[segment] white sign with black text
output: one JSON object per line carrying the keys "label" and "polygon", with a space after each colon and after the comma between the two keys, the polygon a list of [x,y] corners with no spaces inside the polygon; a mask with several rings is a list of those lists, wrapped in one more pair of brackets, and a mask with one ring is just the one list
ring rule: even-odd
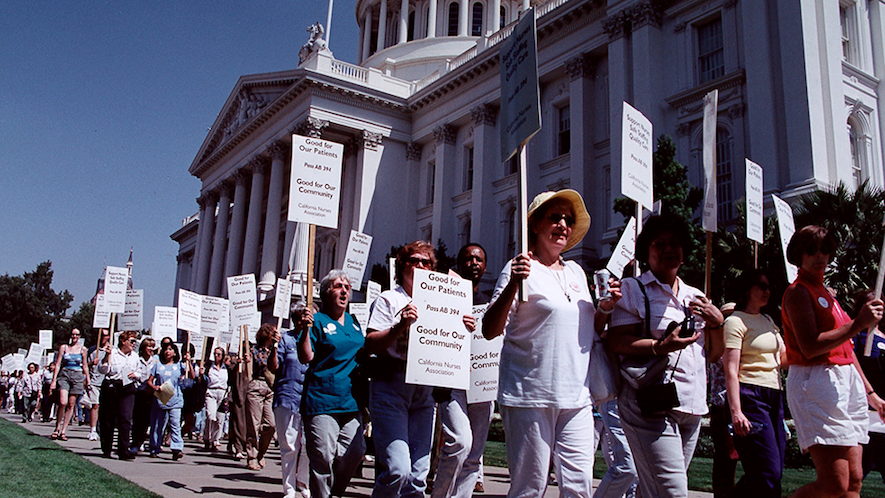
{"label": "white sign with black text", "polygon": [[296,135],[292,135],[292,152],[288,215],[288,221],[308,223],[333,229],[338,229],[338,211],[342,165],[344,148],[343,144],[324,140]]}
{"label": "white sign with black text", "polygon": [[368,256],[372,241],[372,237],[352,229],[346,252],[343,270],[347,273],[354,291],[361,291],[362,281],[368,260]]}

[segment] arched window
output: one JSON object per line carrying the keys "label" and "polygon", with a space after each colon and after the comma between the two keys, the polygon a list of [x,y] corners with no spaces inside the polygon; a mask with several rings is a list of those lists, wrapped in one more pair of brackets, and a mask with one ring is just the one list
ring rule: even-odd
{"label": "arched window", "polygon": [[482,36],[483,24],[483,5],[479,2],[475,2],[472,7],[471,36]]}
{"label": "arched window", "polygon": [[460,7],[458,2],[452,2],[449,7],[448,29],[447,36],[458,36],[459,15],[459,11]]}
{"label": "arched window", "polygon": [[719,128],[716,133],[716,156],[717,190],[717,219],[721,222],[730,220],[734,218],[734,183],[733,174],[732,143],[731,136],[728,130]]}
{"label": "arched window", "polygon": [[416,14],[414,10],[409,13],[408,20],[407,41],[411,41],[415,39],[415,20]]}
{"label": "arched window", "polygon": [[462,226],[458,237],[459,241],[459,247],[463,247],[465,245],[470,241],[471,223],[471,218],[468,216]]}
{"label": "arched window", "polygon": [[506,18],[506,10],[503,4],[500,8],[500,14],[499,29],[503,28],[507,25]]}
{"label": "arched window", "polygon": [[862,123],[860,123],[855,114],[848,118],[848,126],[851,170],[852,176],[855,186],[860,186],[863,182],[869,178],[869,171],[866,157],[865,136]]}

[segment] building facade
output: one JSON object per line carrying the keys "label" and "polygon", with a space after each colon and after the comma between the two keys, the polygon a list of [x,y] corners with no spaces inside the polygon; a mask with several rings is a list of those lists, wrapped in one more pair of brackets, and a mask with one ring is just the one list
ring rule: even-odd
{"label": "building facade", "polygon": [[[345,144],[339,230],[317,229],[316,276],[341,266],[351,228],[374,237],[368,264],[382,263],[390,247],[418,239],[444,242],[453,250],[468,241],[478,241],[488,250],[488,286],[492,286],[499,268],[516,253],[517,179],[515,161],[500,161],[498,110],[501,102],[498,48],[530,1],[481,0],[359,0],[355,12],[361,30],[358,65],[336,60],[329,51],[313,52],[294,69],[240,77],[188,171],[202,181],[198,214],[187,218],[172,236],[180,245],[176,286],[203,294],[226,296],[225,276],[254,273],[265,298],[272,295],[275,277],[285,274],[295,226],[286,221],[292,133]],[[660,1],[532,0],[537,23],[542,129],[528,144],[528,195],[568,187],[583,193],[593,223],[583,243],[565,255],[591,270],[602,267],[623,219],[612,211],[612,200],[620,195],[621,103],[627,101],[653,121],[653,136],[670,135],[677,145],[677,160],[688,167],[691,183],[702,185],[701,134],[704,94],[718,88],[717,164],[719,223],[735,223],[735,202],[744,196],[744,157],[763,166],[765,191],[789,200],[810,190],[846,182],[850,187],[866,180],[882,188],[885,105],[885,0],[814,1],[716,0]]]}

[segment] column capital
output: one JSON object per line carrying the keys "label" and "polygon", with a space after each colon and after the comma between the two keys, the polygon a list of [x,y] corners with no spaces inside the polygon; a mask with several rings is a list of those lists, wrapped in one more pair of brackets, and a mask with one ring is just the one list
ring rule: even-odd
{"label": "column capital", "polygon": [[307,118],[298,124],[295,128],[295,133],[300,135],[307,136],[311,138],[320,138],[324,129],[329,126],[329,121],[309,116]]}
{"label": "column capital", "polygon": [[253,175],[258,174],[264,174],[267,169],[267,165],[265,161],[260,158],[261,157],[255,156],[249,163],[247,167],[250,169]]}
{"label": "column capital", "polygon": [[270,155],[272,160],[283,160],[285,152],[285,143],[280,140],[276,140],[267,147],[267,151],[268,151]]}
{"label": "column capital", "polygon": [[471,116],[475,125],[487,125],[494,126],[496,122],[496,111],[490,104],[481,104],[471,109]]}
{"label": "column capital", "polygon": [[737,0],[726,0],[722,3],[723,7],[727,9],[734,8],[737,2]]}
{"label": "column capital", "polygon": [[454,145],[456,141],[456,133],[455,128],[448,124],[443,124],[433,130],[434,138],[437,145],[444,144],[450,145]]}
{"label": "column capital", "polygon": [[609,36],[609,40],[612,41],[624,37],[626,34],[629,21],[629,17],[626,12],[622,10],[607,18],[603,22],[603,30]]}
{"label": "column capital", "polygon": [[421,154],[422,148],[421,144],[413,142],[407,143],[406,152],[406,156],[407,160],[414,161],[419,161],[421,158]]}
{"label": "column capital", "polygon": [[205,208],[212,205],[218,201],[218,194],[214,189],[209,191],[203,192],[200,196],[196,198],[196,201],[201,208]]}
{"label": "column capital", "polygon": [[630,16],[632,21],[632,27],[634,30],[647,25],[659,28],[661,27],[662,13],[662,7],[656,2],[647,0],[631,8]]}
{"label": "column capital", "polygon": [[382,143],[383,137],[381,133],[376,133],[366,130],[362,130],[360,135],[355,145],[366,150],[377,150]]}
{"label": "column capital", "polygon": [[231,176],[233,180],[236,185],[245,185],[246,181],[248,180],[249,176],[248,166],[244,166],[237,169]]}
{"label": "column capital", "polygon": [[592,78],[594,74],[594,60],[586,54],[582,54],[566,61],[565,66],[572,80],[578,79],[583,77]]}
{"label": "column capital", "polygon": [[221,182],[214,190],[218,195],[219,199],[225,197],[230,198],[231,190],[231,178],[227,178]]}

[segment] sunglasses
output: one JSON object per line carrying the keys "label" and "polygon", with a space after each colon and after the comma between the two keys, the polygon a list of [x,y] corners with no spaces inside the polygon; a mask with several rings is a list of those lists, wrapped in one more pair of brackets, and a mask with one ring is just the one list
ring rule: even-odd
{"label": "sunglasses", "polygon": [[761,291],[766,292],[770,290],[770,285],[764,282],[760,282],[753,285],[757,286]]}
{"label": "sunglasses", "polygon": [[407,263],[413,266],[418,266],[431,267],[431,260],[428,258],[423,258],[415,256],[411,256],[406,259]]}
{"label": "sunglasses", "polygon": [[559,224],[561,220],[565,220],[566,225],[570,228],[574,227],[576,221],[574,217],[570,215],[566,214],[556,213],[552,213],[548,215],[548,219],[551,223],[555,224]]}
{"label": "sunglasses", "polygon": [[814,256],[819,252],[825,255],[831,255],[833,251],[832,248],[828,247],[819,246],[811,244],[804,248],[804,253],[810,256]]}

